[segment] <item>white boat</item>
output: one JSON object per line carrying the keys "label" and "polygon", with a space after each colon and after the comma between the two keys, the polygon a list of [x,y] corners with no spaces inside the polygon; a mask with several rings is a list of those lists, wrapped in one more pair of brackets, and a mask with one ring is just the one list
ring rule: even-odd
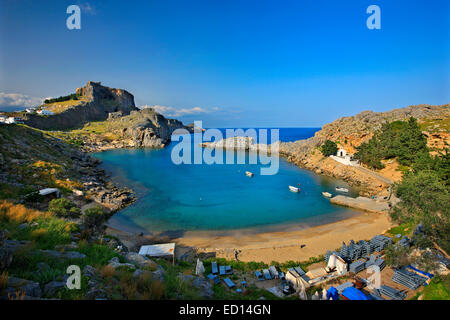
{"label": "white boat", "polygon": [[292,192],[294,192],[299,193],[300,191],[300,189],[296,187],[292,186],[289,186],[289,190]]}
{"label": "white boat", "polygon": [[336,191],[343,192],[347,193],[348,192],[350,191],[346,188],[336,187]]}
{"label": "white boat", "polygon": [[331,198],[332,196],[332,194],[327,192],[322,192],[322,195],[328,198]]}
{"label": "white boat", "polygon": [[246,176],[251,177],[252,177],[255,175],[251,172],[247,171],[245,172]]}

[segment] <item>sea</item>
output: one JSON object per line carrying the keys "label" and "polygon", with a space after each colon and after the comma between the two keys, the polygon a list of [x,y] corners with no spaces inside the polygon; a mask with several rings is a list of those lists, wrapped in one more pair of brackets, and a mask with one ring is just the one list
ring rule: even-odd
{"label": "sea", "polygon": [[[109,222],[110,226],[133,232],[153,233],[195,231],[221,231],[254,228],[264,230],[276,229],[288,225],[317,225],[337,221],[359,213],[348,209],[331,204],[321,193],[326,191],[336,195],[336,187],[348,187],[350,196],[357,195],[357,191],[349,186],[343,181],[319,175],[307,170],[300,168],[280,157],[278,171],[272,175],[261,175],[261,168],[269,166],[257,159],[256,163],[250,163],[250,153],[242,151],[231,151],[235,157],[235,164],[189,164],[185,163],[177,164],[172,160],[174,148],[180,148],[179,142],[172,142],[164,149],[119,149],[97,153],[93,155],[102,160],[102,166],[111,176],[114,181],[131,187],[136,193],[137,201],[114,215]],[[310,138],[321,128],[280,128],[278,135],[280,141],[288,142]],[[237,163],[238,152],[244,152],[246,161],[242,164]],[[195,148],[193,140],[183,138],[184,145]],[[288,185],[299,187],[301,191],[297,193],[289,191]],[[250,178],[245,175],[246,170],[255,174]],[[258,128],[257,133],[264,129],[268,130],[270,140],[270,128]],[[222,134],[227,131],[222,127]]]}

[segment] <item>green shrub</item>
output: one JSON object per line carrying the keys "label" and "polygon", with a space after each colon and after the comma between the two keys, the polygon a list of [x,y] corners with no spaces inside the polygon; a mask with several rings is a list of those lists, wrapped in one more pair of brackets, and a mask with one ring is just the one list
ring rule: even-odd
{"label": "green shrub", "polygon": [[336,143],[330,140],[327,140],[321,147],[321,151],[323,155],[327,157],[336,154],[338,150],[337,145]]}
{"label": "green shrub", "polygon": [[432,280],[429,285],[424,288],[423,293],[423,300],[450,300],[450,275],[436,275]]}
{"label": "green shrub", "polygon": [[440,176],[439,171],[425,170],[416,172],[409,172],[404,176],[402,181],[395,185],[394,189],[398,197],[402,200],[394,209],[391,214],[392,218],[399,223],[406,223],[423,224],[427,236],[429,240],[437,242],[442,248],[448,252],[450,251],[450,210],[448,204],[448,200],[450,196],[449,188],[442,176]]}
{"label": "green shrub", "polygon": [[407,265],[410,263],[409,259],[409,255],[411,251],[411,249],[407,247],[400,246],[394,245],[389,245],[385,250],[385,256],[386,264],[395,268]]}
{"label": "green shrub", "polygon": [[49,99],[44,100],[44,103],[47,104],[57,102],[62,102],[70,100],[78,100],[80,96],[81,95],[75,94],[71,94],[66,96],[61,96],[57,98]]}
{"label": "green shrub", "polygon": [[105,214],[100,206],[95,206],[97,207],[90,208],[85,211],[81,218],[82,218],[82,223],[88,228],[95,228],[102,224],[106,219],[107,215]]}
{"label": "green shrub", "polygon": [[64,218],[73,217],[78,217],[80,214],[80,209],[75,206],[71,201],[65,198],[60,198],[58,199],[54,199],[50,201],[49,206],[49,211],[59,217],[66,217]]}

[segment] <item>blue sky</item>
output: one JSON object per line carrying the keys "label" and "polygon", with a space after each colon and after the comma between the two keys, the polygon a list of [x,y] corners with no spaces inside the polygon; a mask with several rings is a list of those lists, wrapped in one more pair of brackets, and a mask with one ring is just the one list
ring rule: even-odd
{"label": "blue sky", "polygon": [[[352,1],[318,0],[272,1],[252,0],[230,1],[64,1],[2,0],[0,4],[0,109],[17,108],[23,105],[38,103],[42,98],[69,94],[89,80],[100,81],[105,85],[125,89],[134,94],[137,106],[156,105],[165,114],[186,121],[203,120],[205,127],[266,127],[313,127],[365,110],[383,111],[415,104],[442,104],[450,102],[449,5],[447,0],[416,1],[388,0]],[[66,7],[77,3],[81,8],[81,30],[67,30],[66,25]],[[381,30],[369,30],[366,26],[366,7],[376,3],[381,9]]]}

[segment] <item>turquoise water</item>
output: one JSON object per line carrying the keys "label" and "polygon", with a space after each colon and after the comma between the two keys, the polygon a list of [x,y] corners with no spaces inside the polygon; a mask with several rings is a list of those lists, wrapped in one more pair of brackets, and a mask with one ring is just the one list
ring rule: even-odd
{"label": "turquoise water", "polygon": [[[174,142],[166,148],[159,150],[116,150],[99,153],[94,156],[103,160],[103,165],[106,170],[112,173],[114,178],[131,186],[137,193],[137,201],[114,216],[110,221],[111,225],[120,226],[124,229],[143,230],[151,232],[201,230],[224,230],[259,227],[265,227],[296,223],[320,224],[341,219],[353,213],[347,209],[332,205],[320,192],[325,191],[335,194],[335,186],[347,186],[345,182],[320,176],[291,164],[280,158],[279,170],[276,175],[259,175],[261,164],[245,164],[221,165],[217,164],[209,165],[204,164],[194,165],[183,164],[175,166],[170,159]],[[280,131],[280,140],[304,138],[315,134],[313,129],[297,129],[297,134],[292,129],[284,131]],[[298,186],[299,182],[302,190],[299,194],[288,191],[288,185]],[[244,175],[247,170],[256,174],[252,179]],[[356,194],[353,189],[350,194]]]}

